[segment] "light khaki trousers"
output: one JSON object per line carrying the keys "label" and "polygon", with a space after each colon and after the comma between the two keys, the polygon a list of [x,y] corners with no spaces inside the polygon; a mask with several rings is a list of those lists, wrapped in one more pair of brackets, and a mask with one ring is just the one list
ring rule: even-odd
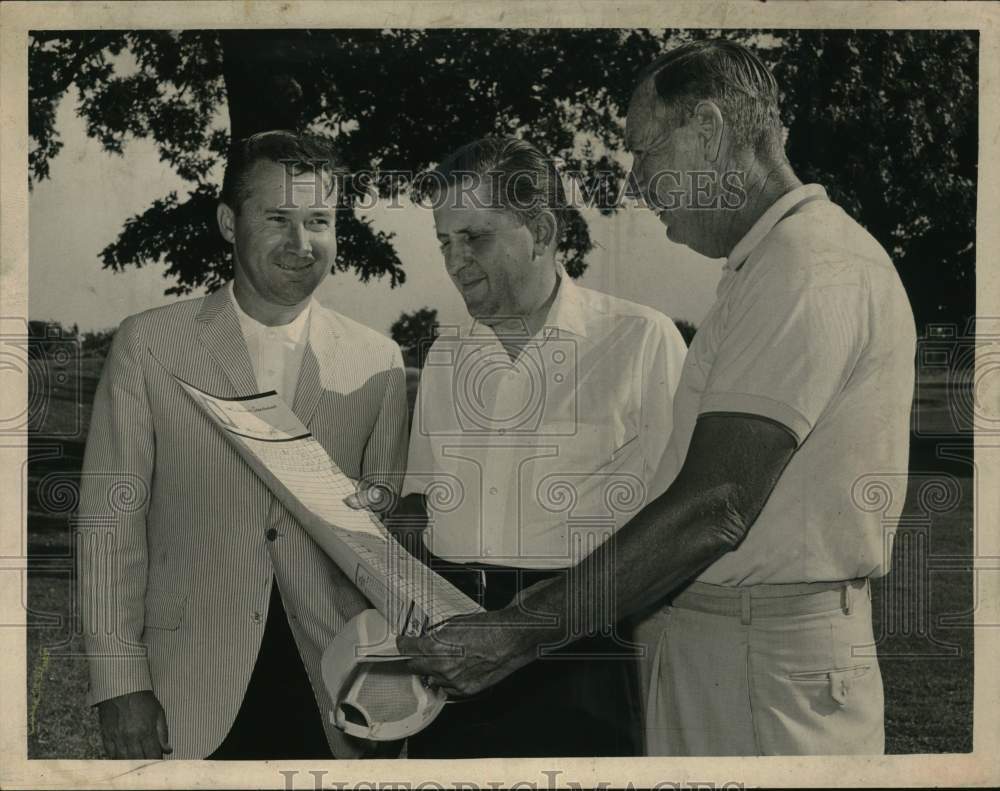
{"label": "light khaki trousers", "polygon": [[869,586],[866,579],[837,584],[773,585],[732,588],[696,583],[636,627],[636,640],[646,646],[642,666],[646,750],[649,755],[769,755],[880,754],[884,752],[884,706],[882,682],[874,647]]}

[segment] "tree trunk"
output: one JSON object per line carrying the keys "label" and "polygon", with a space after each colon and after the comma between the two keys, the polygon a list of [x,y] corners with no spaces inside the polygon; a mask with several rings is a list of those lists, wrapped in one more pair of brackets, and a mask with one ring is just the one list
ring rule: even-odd
{"label": "tree trunk", "polygon": [[231,134],[233,140],[244,138],[261,131],[276,129],[300,130],[304,123],[303,112],[304,106],[302,90],[295,72],[299,60],[295,56],[296,44],[295,33],[291,31],[226,30],[220,32],[223,60],[223,75],[227,91]]}

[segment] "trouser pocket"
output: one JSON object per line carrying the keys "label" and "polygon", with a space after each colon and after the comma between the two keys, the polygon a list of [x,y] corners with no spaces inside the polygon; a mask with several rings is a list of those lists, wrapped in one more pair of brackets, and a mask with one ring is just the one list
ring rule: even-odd
{"label": "trouser pocket", "polygon": [[792,672],[788,674],[789,680],[797,683],[821,685],[826,687],[830,697],[839,707],[847,707],[853,687],[862,679],[873,671],[874,666],[870,664],[863,664],[850,667],[813,671]]}

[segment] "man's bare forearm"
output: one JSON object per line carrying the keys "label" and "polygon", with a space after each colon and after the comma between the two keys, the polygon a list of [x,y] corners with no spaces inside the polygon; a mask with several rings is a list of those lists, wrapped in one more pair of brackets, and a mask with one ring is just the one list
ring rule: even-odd
{"label": "man's bare forearm", "polygon": [[[741,543],[755,520],[794,449],[794,440],[778,427],[750,418],[726,418],[699,420],[700,437],[696,435],[683,470],[667,492],[649,504],[626,525],[569,572],[567,584],[544,584],[527,591],[521,606],[524,612],[555,615],[557,624],[521,632],[526,651],[538,643],[575,639],[605,628],[614,622],[658,603]],[[713,458],[708,450],[727,437],[740,444]],[[574,614],[572,632],[568,629],[569,613]],[[735,431],[729,431],[731,424],[733,420],[740,422]],[[517,619],[523,621],[526,615],[519,613]],[[610,600],[611,606],[598,606]]]}
{"label": "man's bare forearm", "polygon": [[[699,512],[677,496],[668,499],[666,495],[644,509],[616,534],[570,571],[565,585],[548,581],[533,588],[525,596],[522,606],[524,613],[538,613],[537,623],[546,622],[545,614],[556,615],[556,624],[533,633],[532,645],[573,639],[605,629],[612,623],[661,601],[733,548],[732,540],[716,528],[713,516],[718,510],[712,503]],[[563,614],[574,612],[572,635]],[[525,616],[519,613],[513,620],[523,621]],[[611,606],[599,606],[610,600]]]}

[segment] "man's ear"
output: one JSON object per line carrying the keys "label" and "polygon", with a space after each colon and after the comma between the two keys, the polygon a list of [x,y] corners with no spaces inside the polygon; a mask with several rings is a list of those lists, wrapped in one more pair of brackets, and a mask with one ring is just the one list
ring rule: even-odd
{"label": "man's ear", "polygon": [[721,111],[715,102],[708,100],[702,100],[696,106],[694,112],[694,124],[703,147],[705,161],[714,163],[719,161],[725,124]]}
{"label": "man's ear", "polygon": [[223,237],[228,243],[235,243],[235,213],[227,204],[220,202],[217,207],[217,220],[220,232]]}
{"label": "man's ear", "polygon": [[557,222],[553,212],[544,209],[536,215],[530,222],[529,226],[533,239],[533,257],[537,258],[541,256],[556,239],[557,229]]}

